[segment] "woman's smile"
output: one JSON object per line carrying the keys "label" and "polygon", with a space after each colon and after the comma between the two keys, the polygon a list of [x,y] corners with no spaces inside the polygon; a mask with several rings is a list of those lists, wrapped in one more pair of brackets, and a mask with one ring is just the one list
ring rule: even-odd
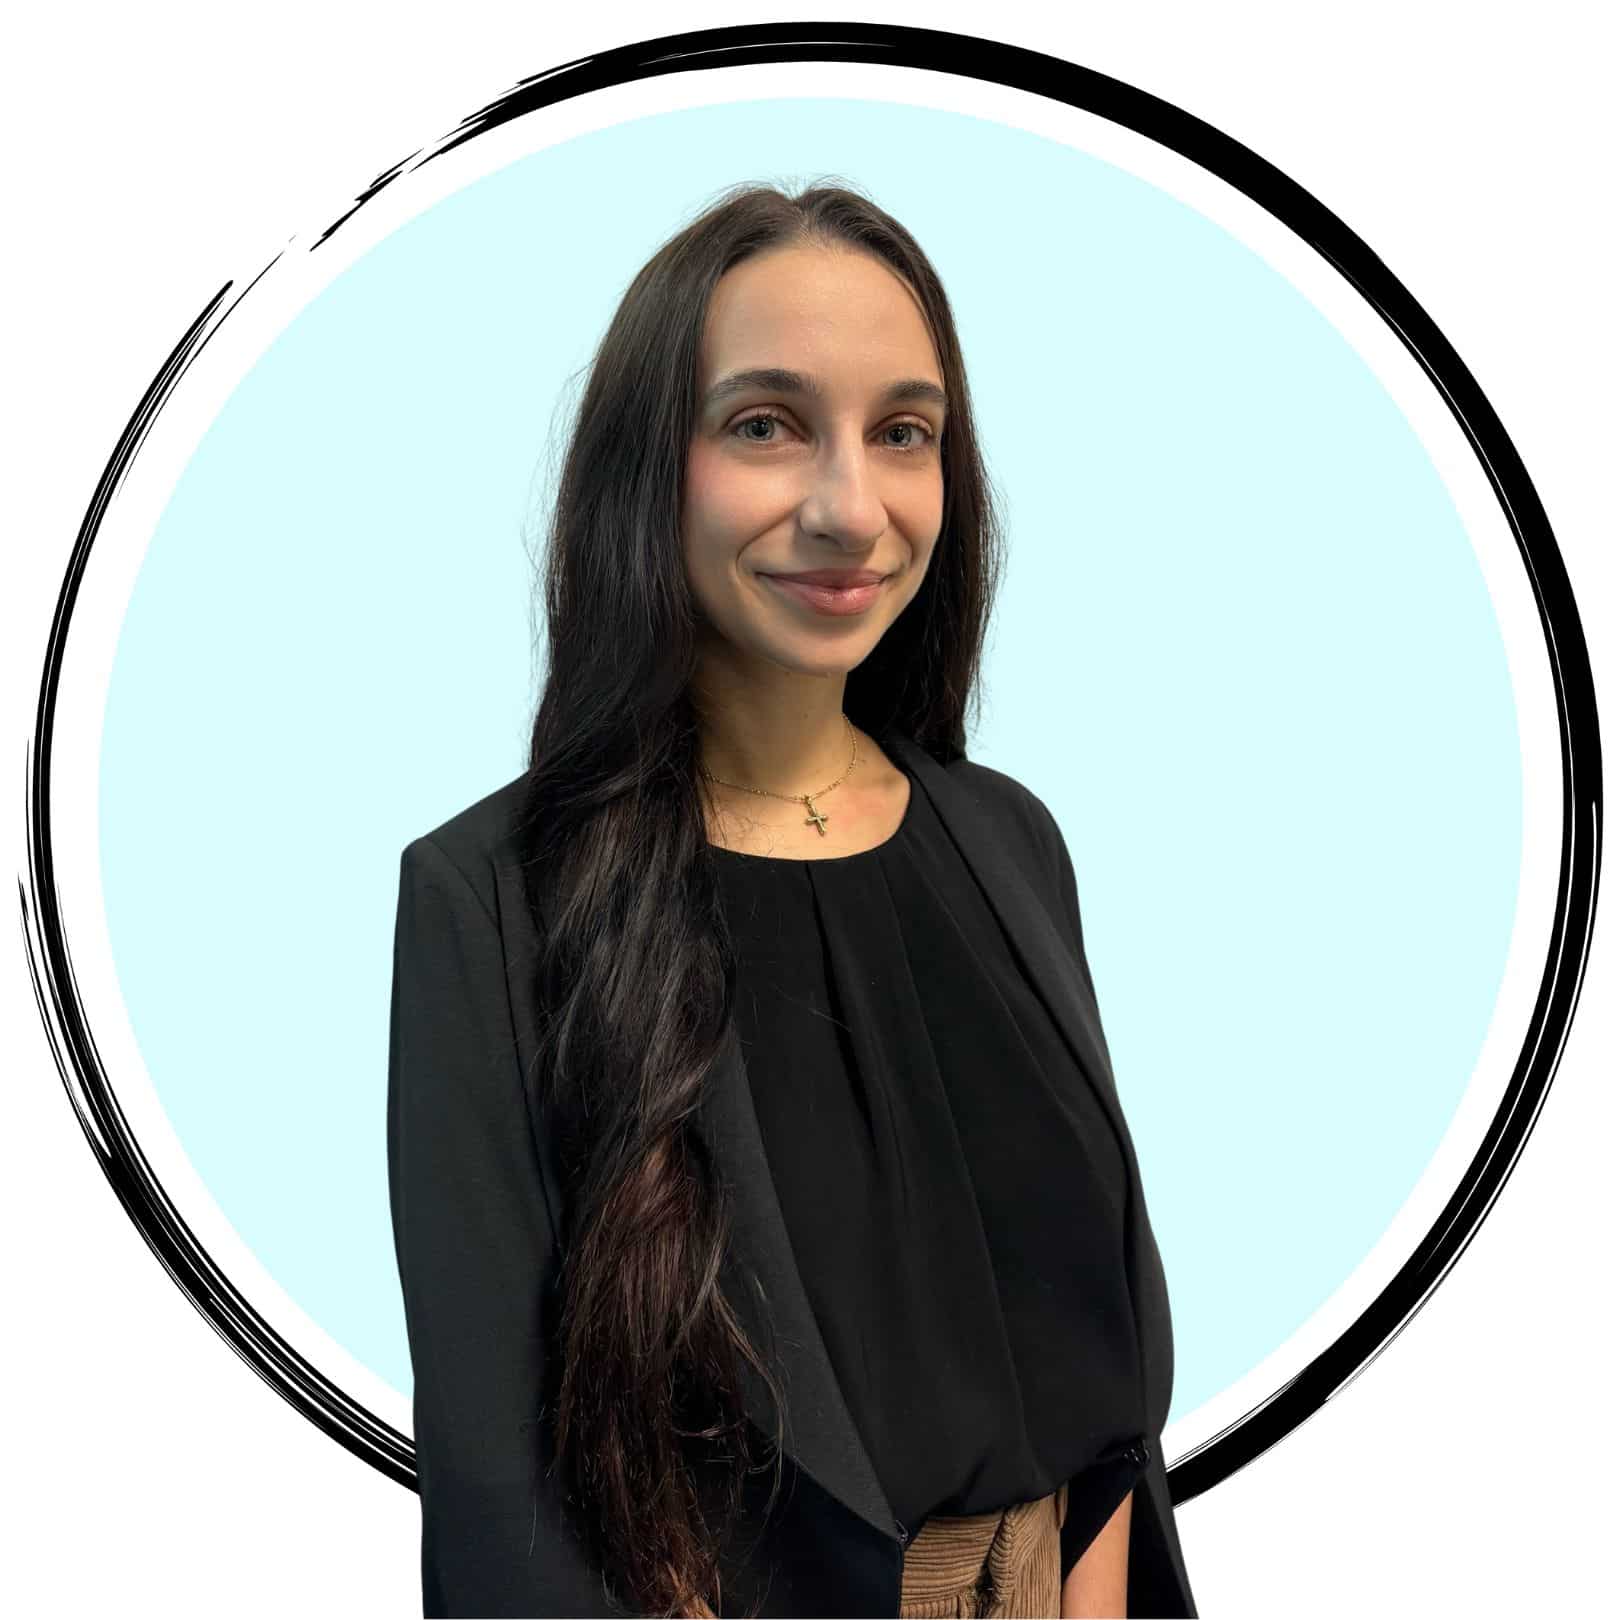
{"label": "woman's smile", "polygon": [[786,575],[762,574],[785,598],[819,615],[846,616],[862,613],[875,602],[887,582],[887,577],[876,582],[843,588],[807,583]]}

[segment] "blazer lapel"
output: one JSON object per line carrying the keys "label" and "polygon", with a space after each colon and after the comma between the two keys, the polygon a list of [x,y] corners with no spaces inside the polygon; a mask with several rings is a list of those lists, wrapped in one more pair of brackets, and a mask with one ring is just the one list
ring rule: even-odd
{"label": "blazer lapel", "polygon": [[1050,1012],[1114,1130],[1130,1172],[1133,1203],[1139,1191],[1139,1173],[1131,1138],[1120,1107],[1097,1006],[1086,990],[1073,949],[1032,886],[1026,867],[1009,849],[1008,828],[981,799],[964,776],[954,774],[908,737],[886,737],[886,744],[910,766],[1005,929],[1018,960]]}
{"label": "blazer lapel", "polygon": [[[784,1386],[784,1450],[828,1492],[890,1540],[899,1542],[897,1523],[846,1403],[801,1278],[768,1163],[734,1022],[730,1023],[722,1053],[706,1080],[697,1122],[733,1195],[732,1234],[725,1267],[727,1296],[757,1350],[767,1356]],[[745,1409],[765,1437],[775,1436],[775,1409],[762,1379],[747,1365],[743,1368]]]}

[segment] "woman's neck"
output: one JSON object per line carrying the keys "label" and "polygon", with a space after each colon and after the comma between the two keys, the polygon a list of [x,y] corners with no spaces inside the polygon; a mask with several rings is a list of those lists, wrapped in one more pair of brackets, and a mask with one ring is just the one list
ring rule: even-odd
{"label": "woman's neck", "polygon": [[694,697],[699,719],[699,763],[714,777],[728,783],[790,795],[810,793],[850,771],[852,750],[859,740],[844,712],[845,675],[809,676],[787,671],[748,680],[726,671],[709,670],[702,681],[694,683]]}

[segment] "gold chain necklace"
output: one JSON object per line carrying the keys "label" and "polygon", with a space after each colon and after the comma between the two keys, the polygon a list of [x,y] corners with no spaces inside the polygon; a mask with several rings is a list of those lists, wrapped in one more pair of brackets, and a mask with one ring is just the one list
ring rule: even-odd
{"label": "gold chain necklace", "polygon": [[719,780],[700,764],[699,771],[709,782],[763,795],[787,799],[792,802],[801,802],[811,811],[804,824],[815,823],[821,836],[826,836],[827,816],[815,807],[813,799],[829,792],[845,780],[855,765],[857,748],[854,730],[845,714],[845,726],[849,731],[852,749],[850,765],[839,779],[826,787],[804,795],[786,795]]}

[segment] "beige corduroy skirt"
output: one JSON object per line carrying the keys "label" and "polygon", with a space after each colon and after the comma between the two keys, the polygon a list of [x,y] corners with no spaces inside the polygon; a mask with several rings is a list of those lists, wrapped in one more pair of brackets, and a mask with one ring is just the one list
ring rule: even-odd
{"label": "beige corduroy skirt", "polygon": [[1054,1620],[1060,1613],[1062,1577],[1060,1533],[1067,1508],[1067,1483],[1050,1496],[980,1515],[928,1517],[904,1551],[899,1615],[910,1620],[956,1620],[960,1617],[992,1617],[996,1620]]}

